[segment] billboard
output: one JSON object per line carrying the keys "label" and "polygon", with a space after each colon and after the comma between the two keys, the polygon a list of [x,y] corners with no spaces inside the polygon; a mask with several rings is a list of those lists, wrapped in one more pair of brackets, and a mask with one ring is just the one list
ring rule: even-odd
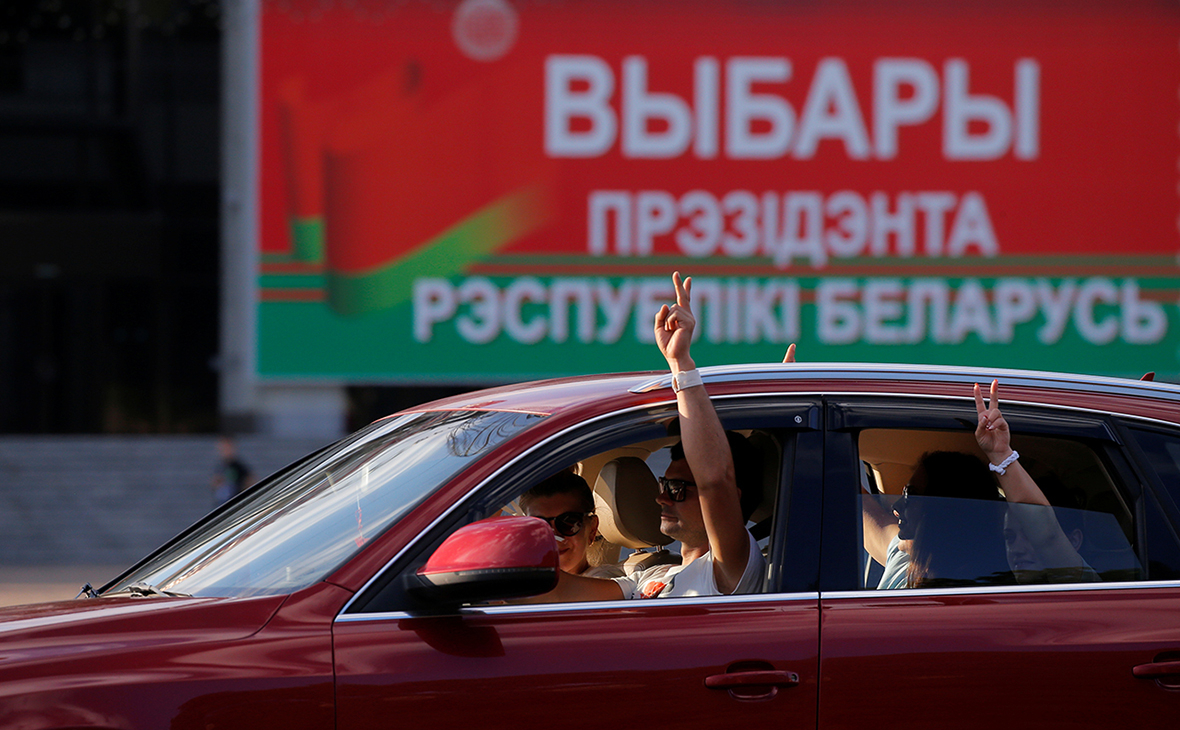
{"label": "billboard", "polygon": [[1180,95],[1180,7],[1171,2],[868,2],[455,0],[263,0],[261,15],[257,374],[261,379],[373,383],[474,382],[665,367],[652,343],[651,316],[671,295],[670,272],[692,275],[700,334],[693,353],[701,364],[778,360],[790,341],[804,360],[966,364],[1180,378]]}

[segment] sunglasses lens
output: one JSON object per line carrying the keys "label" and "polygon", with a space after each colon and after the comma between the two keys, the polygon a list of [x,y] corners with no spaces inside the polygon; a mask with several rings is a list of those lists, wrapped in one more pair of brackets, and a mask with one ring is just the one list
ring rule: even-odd
{"label": "sunglasses lens", "polygon": [[687,489],[690,483],[686,481],[678,479],[660,478],[659,481],[662,493],[666,495],[672,502],[683,502],[687,496]]}
{"label": "sunglasses lens", "polygon": [[555,518],[553,522],[555,530],[561,535],[567,537],[571,537],[577,534],[581,531],[583,524],[583,514],[575,512],[567,512]]}
{"label": "sunglasses lens", "polygon": [[898,535],[898,539],[903,540],[913,539],[913,525],[912,521],[907,519],[908,496],[903,496],[894,503],[893,510],[898,519],[899,530]]}

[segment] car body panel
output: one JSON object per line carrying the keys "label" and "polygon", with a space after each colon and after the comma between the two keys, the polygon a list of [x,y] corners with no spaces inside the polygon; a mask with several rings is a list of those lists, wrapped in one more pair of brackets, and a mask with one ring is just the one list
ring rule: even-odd
{"label": "car body panel", "polygon": [[254,727],[331,728],[334,719],[330,624],[348,595],[336,587],[320,584],[292,596],[270,596],[253,599],[131,598],[85,599],[79,620],[66,622],[64,601],[15,621],[0,641],[0,727],[43,728],[74,727],[146,728],[151,727]]}
{"label": "car body panel", "polygon": [[[815,595],[792,599],[769,597],[738,599],[721,604],[709,601],[644,601],[513,609],[435,617],[371,617],[337,622],[336,643],[340,727],[369,727],[393,717],[410,717],[431,728],[466,728],[531,717],[573,728],[599,728],[604,721],[639,727],[713,728],[741,723],[756,727],[812,727],[815,723],[818,659],[818,607]],[[748,700],[706,685],[707,677],[756,668],[796,673],[796,686],[746,688],[759,697]]]}
{"label": "car body panel", "polygon": [[823,601],[821,727],[861,727],[889,717],[911,728],[980,727],[1106,727],[1153,725],[1180,712],[1180,690],[1161,681],[1134,677],[1133,668],[1180,651],[1180,583],[1146,588],[1142,584],[1102,585],[1077,590],[1011,589],[994,592],[970,591],[889,592],[826,596]]}

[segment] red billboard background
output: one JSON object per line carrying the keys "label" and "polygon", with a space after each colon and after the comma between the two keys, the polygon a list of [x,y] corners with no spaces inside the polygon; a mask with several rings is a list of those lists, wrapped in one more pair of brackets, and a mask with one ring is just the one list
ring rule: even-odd
{"label": "red billboard background", "polygon": [[[326,3],[307,0],[263,3],[261,46],[260,369],[264,375],[410,380],[448,367],[413,349],[429,342],[406,325],[389,335],[406,343],[398,356],[350,370],[349,320],[409,306],[420,278],[500,277],[630,277],[665,276],[669,265],[688,264],[699,276],[810,277],[800,300],[809,307],[825,277],[1072,277],[1134,282],[1135,296],[1173,306],[1178,245],[1180,162],[1180,8],[1165,2],[642,2],[541,2],[494,0]],[[343,354],[338,362],[298,362],[298,349],[283,339],[307,335],[287,320],[307,316],[311,305],[325,307],[321,335]],[[629,367],[627,348],[619,348],[615,370]],[[746,221],[741,202],[749,199],[760,206]],[[395,321],[420,321],[420,314],[403,310]],[[760,232],[742,239],[751,220]],[[505,339],[503,357],[518,361]],[[534,372],[518,365],[508,375]]]}

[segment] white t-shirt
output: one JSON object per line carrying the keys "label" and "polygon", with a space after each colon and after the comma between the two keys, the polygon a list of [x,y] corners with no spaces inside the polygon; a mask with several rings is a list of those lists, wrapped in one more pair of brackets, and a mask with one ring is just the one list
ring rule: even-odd
{"label": "white t-shirt", "polygon": [[624,575],[625,571],[622,565],[611,563],[607,563],[596,566],[591,566],[581,573],[582,576],[603,579],[611,579]]}
{"label": "white t-shirt", "polygon": [[894,535],[888,546],[884,570],[877,586],[877,590],[906,588],[908,580],[908,567],[910,563],[910,556],[899,548],[899,536]]}
{"label": "white t-shirt", "polygon": [[[624,598],[645,598],[722,595],[715,582],[712,554],[709,552],[685,565],[658,565],[627,577],[620,577],[612,579],[621,587]],[[749,556],[745,569],[733,594],[751,593],[760,591],[765,574],[766,562],[754,538],[747,532],[749,540]]]}

